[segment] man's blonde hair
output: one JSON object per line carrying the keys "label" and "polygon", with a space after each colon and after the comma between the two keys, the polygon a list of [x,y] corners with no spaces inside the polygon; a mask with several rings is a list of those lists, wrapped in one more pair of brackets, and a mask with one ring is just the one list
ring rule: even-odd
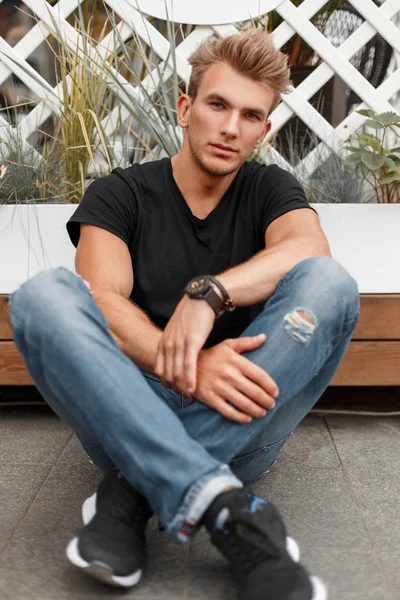
{"label": "man's blonde hair", "polygon": [[253,80],[262,82],[268,85],[274,92],[274,102],[271,108],[271,112],[278,106],[281,94],[288,93],[291,82],[287,56],[273,46],[271,35],[261,29],[253,29],[243,33],[235,34],[219,39],[208,39],[199,46],[189,59],[192,69],[187,93],[195,100],[201,81],[208,68],[217,63],[225,63],[229,65],[240,74]]}

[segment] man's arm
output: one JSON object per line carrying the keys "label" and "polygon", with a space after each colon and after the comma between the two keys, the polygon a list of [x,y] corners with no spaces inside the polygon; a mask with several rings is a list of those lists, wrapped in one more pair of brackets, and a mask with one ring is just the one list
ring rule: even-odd
{"label": "man's arm", "polygon": [[127,246],[120,238],[102,228],[87,224],[80,224],[80,238],[77,249],[75,264],[77,273],[85,280],[89,282],[93,297],[106,318],[110,331],[121,350],[137,364],[144,371],[153,372],[157,348],[162,331],[155,326],[144,312],[129,300],[134,281],[134,277],[130,254]]}
{"label": "man's arm", "polygon": [[[281,278],[300,261],[313,256],[330,256],[329,245],[319,223],[317,215],[309,208],[292,211],[278,218],[270,224],[265,233],[266,249],[247,261],[217,276],[237,306],[244,306],[266,301],[274,292]],[[181,300],[168,323],[160,340],[156,360],[155,372],[166,385],[171,385],[186,395],[192,394],[196,389],[197,363],[199,354],[214,324],[215,316],[209,305],[204,301],[194,299],[184,296]]]}
{"label": "man's arm", "polygon": [[[129,251],[125,243],[116,236],[102,228],[86,224],[80,224],[81,233],[76,256],[76,271],[89,283],[93,297],[106,318],[111,334],[122,351],[144,371],[153,372],[157,349],[162,333],[150,320],[144,312],[129,301],[134,281],[134,276]],[[272,407],[273,401],[269,394],[269,388],[274,389],[274,384],[269,376],[258,367],[240,356],[240,352],[253,349],[262,343],[263,339],[247,338],[224,343],[203,353],[198,378],[202,385],[199,389],[199,397],[204,402],[227,417],[239,422],[248,422],[251,418],[262,416],[265,410]],[[238,373],[237,377],[246,396],[238,394],[234,387],[224,398],[220,398],[214,388],[222,378],[218,370],[228,367]],[[213,375],[212,369],[213,365],[218,371]]]}
{"label": "man's arm", "polygon": [[320,226],[318,216],[311,210],[306,208],[292,211],[278,218],[270,224],[265,233],[265,240],[266,248],[244,263],[216,276],[218,280],[222,283],[237,306],[245,306],[266,301],[274,292],[281,278],[298,263],[307,258],[314,256],[331,256],[328,242]]}

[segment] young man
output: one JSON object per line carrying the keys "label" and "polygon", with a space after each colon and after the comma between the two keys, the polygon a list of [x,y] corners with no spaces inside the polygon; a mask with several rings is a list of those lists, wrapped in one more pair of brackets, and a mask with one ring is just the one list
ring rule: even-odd
{"label": "young man", "polygon": [[297,544],[287,536],[283,521],[273,504],[245,492],[242,485],[269,470],[289,435],[325,390],[343,356],[358,319],[358,294],[356,282],[331,258],[325,236],[296,179],[279,168],[244,161],[261,144],[270,127],[268,116],[290,84],[286,60],[263,31],[255,31],[203,43],[191,58],[193,69],[188,92],[178,100],[178,119],[186,134],[180,153],[172,158],[119,170],[92,183],[67,227],[77,251],[75,267],[81,278],[63,268],[40,272],[12,295],[11,316],[16,344],[23,354],[31,376],[47,401],[77,434],[90,457],[105,476],[96,492],[83,506],[84,527],[66,550],[71,562],[93,576],[117,586],[128,587],[138,582],[143,567],[145,526],[153,511],[171,534],[186,542],[203,524],[234,570],[241,600],[325,600],[325,586],[300,566]]}

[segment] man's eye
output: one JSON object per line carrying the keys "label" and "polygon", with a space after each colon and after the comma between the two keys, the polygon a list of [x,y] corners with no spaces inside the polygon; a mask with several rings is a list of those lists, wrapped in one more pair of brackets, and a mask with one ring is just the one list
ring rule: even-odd
{"label": "man's eye", "polygon": [[259,120],[259,119],[258,115],[257,115],[253,113],[247,113],[248,118],[250,118],[252,120]]}
{"label": "man's eye", "polygon": [[211,105],[217,108],[223,108],[223,104],[219,102],[212,102]]}

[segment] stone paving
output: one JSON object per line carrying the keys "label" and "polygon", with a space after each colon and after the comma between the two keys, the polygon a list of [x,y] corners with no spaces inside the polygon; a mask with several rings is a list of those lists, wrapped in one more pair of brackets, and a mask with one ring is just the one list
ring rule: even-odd
{"label": "stone paving", "polygon": [[[83,500],[94,491],[99,480],[76,439],[51,411],[45,407],[15,408],[2,407],[0,411],[0,510],[0,600],[102,600],[118,598],[156,600],[234,600],[236,596],[225,561],[211,545],[205,532],[201,532],[190,546],[175,542],[159,531],[155,519],[150,522],[148,537],[148,563],[144,577],[135,589],[123,592],[101,585],[74,569],[65,558],[65,546],[81,524],[80,511]],[[331,416],[327,417],[308,416],[294,432],[270,473],[248,487],[251,491],[269,498],[278,505],[291,535],[299,542],[304,564],[327,583],[330,600],[400,600],[400,417]]]}

